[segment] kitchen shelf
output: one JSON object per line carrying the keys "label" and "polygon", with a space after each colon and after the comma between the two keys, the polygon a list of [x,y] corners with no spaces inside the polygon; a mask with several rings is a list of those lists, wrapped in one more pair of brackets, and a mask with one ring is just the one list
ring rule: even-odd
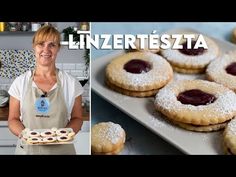
{"label": "kitchen shelf", "polygon": [[10,36],[15,35],[32,35],[36,32],[32,31],[3,31],[5,32],[0,32],[0,37],[1,35],[4,36],[9,36],[12,35]]}

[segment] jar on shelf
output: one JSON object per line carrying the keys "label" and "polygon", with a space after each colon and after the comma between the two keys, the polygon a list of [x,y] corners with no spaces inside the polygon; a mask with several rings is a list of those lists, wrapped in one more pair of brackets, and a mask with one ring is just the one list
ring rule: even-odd
{"label": "jar on shelf", "polygon": [[5,31],[5,22],[0,22],[0,32],[1,32]]}
{"label": "jar on shelf", "polygon": [[88,31],[89,29],[89,23],[87,22],[81,22],[80,25],[80,30],[84,31]]}

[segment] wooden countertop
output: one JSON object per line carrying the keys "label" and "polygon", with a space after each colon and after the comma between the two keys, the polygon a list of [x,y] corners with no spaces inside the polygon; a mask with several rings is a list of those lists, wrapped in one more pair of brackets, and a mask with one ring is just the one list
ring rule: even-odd
{"label": "wooden countertop", "polygon": [[[9,112],[9,107],[8,106],[0,108],[0,121],[7,121]],[[89,118],[89,112],[86,112],[84,108],[83,110],[83,120],[87,121],[91,120]]]}
{"label": "wooden countertop", "polygon": [[9,107],[7,106],[5,107],[1,107],[0,110],[0,121],[6,121],[8,119]]}

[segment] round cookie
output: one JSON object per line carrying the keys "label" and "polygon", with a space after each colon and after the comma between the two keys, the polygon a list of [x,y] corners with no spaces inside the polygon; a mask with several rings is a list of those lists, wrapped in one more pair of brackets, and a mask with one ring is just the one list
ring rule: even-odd
{"label": "round cookie", "polygon": [[42,141],[44,142],[42,143],[52,143],[57,141],[57,138],[55,137],[44,137]]}
{"label": "round cookie", "polygon": [[222,84],[227,87],[235,91],[236,93],[236,51],[232,51],[226,54],[225,54],[221,57],[220,58],[213,61],[209,64],[206,71],[206,75],[208,80],[216,82]]}
{"label": "round cookie", "polygon": [[27,135],[30,137],[40,137],[40,133],[37,131],[31,130],[33,131],[28,131]]}
{"label": "round cookie", "polygon": [[55,132],[49,129],[47,130],[46,130],[40,133],[41,137],[48,137],[55,136]]}
{"label": "round cookie", "polygon": [[126,136],[124,129],[118,124],[116,124],[112,122],[103,122],[93,125],[91,132],[91,146],[92,154],[102,154],[106,155],[111,154],[118,154],[123,148],[125,142]]}
{"label": "round cookie", "polygon": [[[205,128],[199,128],[195,131],[210,131],[214,130],[221,129],[224,123],[228,121],[234,117],[236,113],[236,96],[234,92],[227,88],[222,85],[212,82],[201,80],[181,80],[183,81],[173,82],[162,89],[157,93],[155,100],[155,105],[156,109],[166,116],[172,121],[176,121],[178,125],[183,125],[180,127],[186,128],[186,124],[191,126],[189,127],[197,126],[201,126],[205,127]],[[206,126],[210,126],[210,129],[206,129]],[[193,128],[187,128],[194,130]]]}
{"label": "round cookie", "polygon": [[236,153],[236,120],[235,118],[231,120],[226,127],[223,134],[223,142],[224,148],[226,153],[229,154],[235,155]]}
{"label": "round cookie", "polygon": [[236,43],[236,29],[235,27],[232,31],[231,41],[234,43]]}
{"label": "round cookie", "polygon": [[57,136],[64,136],[62,135],[66,136],[69,132],[68,129],[62,128],[61,128],[57,130],[56,133]]}
{"label": "round cookie", "polygon": [[59,142],[66,142],[71,140],[71,137],[70,137],[66,135],[60,135],[62,136],[58,136],[57,139]]}
{"label": "round cookie", "polygon": [[173,71],[169,63],[165,59],[158,55],[148,52],[131,52],[121,55],[114,59],[107,65],[106,70],[106,82],[108,86],[118,92],[132,96],[136,96],[142,97],[155,95],[159,89],[166,85],[173,77]]}
{"label": "round cookie", "polygon": [[[168,60],[168,61],[172,66],[175,71],[183,73],[202,73],[204,72],[206,67],[211,61],[215,59],[219,56],[220,52],[218,45],[211,39],[209,37],[203,36],[206,42],[208,49],[204,49],[203,47],[198,47],[200,48],[196,49],[193,48],[196,43],[197,38],[200,34],[194,34],[196,39],[192,39],[191,48],[192,49],[187,49],[187,44],[186,39],[182,38],[181,42],[179,43],[183,45],[183,49],[172,49],[172,47],[164,50],[161,50],[161,55]],[[173,46],[174,41],[175,40],[170,40],[170,41]],[[189,33],[184,33],[187,34]]]}
{"label": "round cookie", "polygon": [[37,137],[31,137],[29,138],[25,141],[29,144],[36,144],[41,143],[41,138]]}

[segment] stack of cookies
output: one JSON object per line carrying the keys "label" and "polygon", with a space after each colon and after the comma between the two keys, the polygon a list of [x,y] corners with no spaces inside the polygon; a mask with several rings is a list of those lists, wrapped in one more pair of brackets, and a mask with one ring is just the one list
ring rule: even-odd
{"label": "stack of cookies", "polygon": [[204,73],[207,66],[212,60],[216,59],[220,55],[220,51],[218,45],[211,39],[206,36],[204,36],[208,49],[204,49],[203,47],[199,47],[198,49],[194,49],[195,44],[199,34],[195,34],[195,38],[192,40],[191,45],[191,49],[187,48],[187,43],[186,39],[182,38],[180,43],[184,47],[181,49],[174,49],[170,48],[163,50],[161,50],[161,54],[172,66],[175,71],[182,73],[196,74],[197,73]]}
{"label": "stack of cookies", "polygon": [[55,128],[49,129],[31,130],[27,128],[23,130],[22,135],[22,139],[28,144],[46,144],[55,143],[68,142],[74,139],[75,133],[72,129],[63,128],[59,129]]}
{"label": "stack of cookies", "polygon": [[158,55],[148,52],[130,52],[113,59],[106,68],[106,78],[105,80],[107,85],[112,89],[123,94],[136,97],[146,97],[153,96],[157,93],[159,89],[163,87],[172,79],[173,75],[173,71],[169,63],[165,59]]}

